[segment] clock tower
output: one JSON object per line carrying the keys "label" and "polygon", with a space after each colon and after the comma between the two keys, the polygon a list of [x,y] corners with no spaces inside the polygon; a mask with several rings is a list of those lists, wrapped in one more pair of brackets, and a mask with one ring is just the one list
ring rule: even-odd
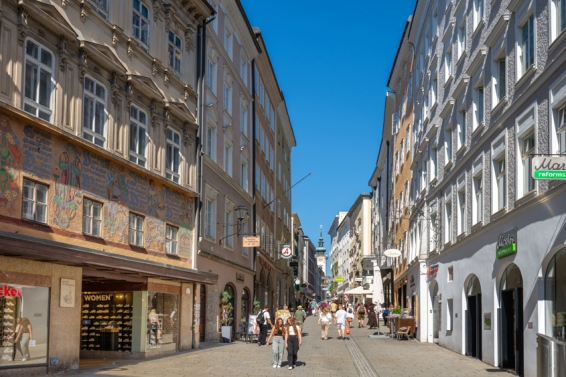
{"label": "clock tower", "polygon": [[324,276],[326,276],[326,272],[327,256],[325,255],[326,251],[326,248],[324,247],[324,243],[322,235],[322,224],[320,227],[320,236],[318,244],[318,246],[316,249],[316,254],[317,266],[320,267],[324,274]]}

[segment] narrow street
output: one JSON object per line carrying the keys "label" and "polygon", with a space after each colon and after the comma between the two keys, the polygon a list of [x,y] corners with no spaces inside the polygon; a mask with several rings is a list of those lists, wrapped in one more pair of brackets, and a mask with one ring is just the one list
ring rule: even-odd
{"label": "narrow street", "polygon": [[288,371],[285,352],[282,369],[273,369],[271,347],[258,347],[256,343],[235,342],[230,344],[204,343],[201,349],[181,353],[171,356],[148,360],[110,361],[107,365],[104,361],[82,360],[80,370],[64,375],[85,377],[98,376],[230,376],[234,377],[243,376],[293,375],[310,376],[377,376],[381,377],[396,376],[408,377],[413,376],[478,376],[508,375],[503,371],[477,360],[460,355],[433,344],[426,344],[413,340],[400,340],[385,338],[369,338],[376,330],[353,327],[349,340],[338,340],[336,328],[331,325],[328,341],[321,340],[319,327],[316,323],[316,318],[310,317],[305,321],[303,345],[300,350],[296,369]]}

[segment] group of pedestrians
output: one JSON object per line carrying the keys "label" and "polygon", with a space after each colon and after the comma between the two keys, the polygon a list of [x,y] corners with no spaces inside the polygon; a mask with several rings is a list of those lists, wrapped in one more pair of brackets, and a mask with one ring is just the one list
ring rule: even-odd
{"label": "group of pedestrians", "polygon": [[[297,306],[297,311],[290,310],[285,306],[276,312],[275,323],[272,323],[269,311],[269,307],[267,304],[261,312],[257,315],[255,325],[259,327],[260,331],[258,341],[258,346],[267,346],[272,344],[273,356],[273,368],[281,368],[283,358],[284,350],[287,349],[287,353],[288,369],[294,369],[296,366],[299,348],[302,344],[302,326],[307,316],[301,305]],[[271,333],[266,340],[268,329],[271,328]]]}

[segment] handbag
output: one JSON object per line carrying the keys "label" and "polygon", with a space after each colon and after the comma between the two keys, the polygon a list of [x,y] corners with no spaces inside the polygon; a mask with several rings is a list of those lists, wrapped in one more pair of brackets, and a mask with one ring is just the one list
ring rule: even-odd
{"label": "handbag", "polygon": [[29,343],[28,346],[31,347],[35,347],[36,345],[36,340],[34,339],[30,340],[29,339]]}
{"label": "handbag", "polygon": [[345,329],[346,335],[350,335],[350,327],[348,326],[346,326],[346,331]]}

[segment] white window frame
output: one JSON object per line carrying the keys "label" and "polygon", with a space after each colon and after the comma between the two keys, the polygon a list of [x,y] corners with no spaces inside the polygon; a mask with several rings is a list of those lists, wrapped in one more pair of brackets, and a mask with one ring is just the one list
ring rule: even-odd
{"label": "white window frame", "polygon": [[227,138],[225,138],[224,147],[224,171],[231,177],[232,177],[233,171],[233,144],[231,139]]}
{"label": "white window frame", "polygon": [[483,157],[481,156],[473,163],[472,174],[472,225],[476,224],[483,221],[484,201],[484,190]]}
{"label": "white window frame", "polygon": [[225,247],[232,248],[234,247],[234,239],[235,227],[236,225],[234,220],[234,216],[233,205],[226,204],[224,215],[224,231],[223,242],[222,242]]}
{"label": "white window frame", "polygon": [[549,96],[549,112],[551,115],[549,125],[550,142],[551,144],[550,149],[552,154],[566,154],[566,73],[563,73],[561,77],[551,86]]}
{"label": "white window frame", "polygon": [[435,209],[430,211],[430,227],[429,246],[430,252],[431,252],[435,251],[438,247],[438,238],[437,240],[438,234],[438,213],[436,210],[436,206],[432,206],[430,207]]}
{"label": "white window frame", "polygon": [[241,160],[240,167],[240,184],[244,191],[249,192],[248,166],[248,162],[247,159],[242,158]]}
{"label": "white window frame", "polygon": [[530,67],[536,64],[536,29],[534,13],[532,9],[525,10],[525,16],[518,18],[516,35],[517,35],[516,51],[517,67],[516,71],[517,77],[517,81],[526,74]]}
{"label": "white window frame", "polygon": [[170,67],[180,74],[181,74],[182,60],[183,53],[182,44],[182,39],[175,33],[171,30],[169,30],[168,35],[168,62]]}
{"label": "white window frame", "polygon": [[216,59],[215,59],[209,55],[207,58],[206,77],[206,81],[207,87],[211,89],[212,92],[215,96],[217,93],[217,63]]}
{"label": "white window frame", "polygon": [[505,133],[492,143],[492,214],[506,208],[507,204],[507,181],[508,183],[507,174],[508,169],[507,165],[506,144],[506,136]]}
{"label": "white window frame", "polygon": [[[107,90],[104,85],[90,76],[85,76],[84,81],[83,106],[83,138],[88,141],[103,148],[104,148],[106,143],[107,121],[108,116],[107,109]],[[88,105],[89,110],[89,114],[92,114],[91,119],[87,119],[85,113]],[[92,84],[92,88],[89,88],[90,84]]]}
{"label": "white window frame", "polygon": [[[493,74],[492,79],[493,84],[492,87],[493,99],[492,103],[494,107],[502,101],[507,97],[507,58],[504,48],[501,52],[496,55],[492,62],[492,70]],[[503,68],[503,73],[501,72]]]}
{"label": "white window frame", "polygon": [[[49,189],[48,186],[25,178],[23,179],[22,202],[22,219],[40,223],[47,224],[48,210],[48,193]],[[29,210],[25,211],[27,207]]]}
{"label": "white window frame", "polygon": [[551,43],[555,40],[563,33],[566,28],[566,0],[550,0],[550,32],[551,30],[550,43]]}
{"label": "white window frame", "polygon": [[146,112],[135,105],[131,105],[130,110],[129,146],[129,160],[135,164],[146,168],[148,143],[149,139],[148,130],[148,116]]}
{"label": "white window frame", "polygon": [[247,88],[249,85],[249,78],[248,80],[249,74],[249,61],[246,54],[245,53],[242,49],[242,46],[240,46],[240,55],[241,53],[240,60],[240,76],[242,80],[246,86]]}
{"label": "white window frame", "polygon": [[[47,48],[33,39],[27,39],[25,44],[24,53],[25,62],[24,67],[23,110],[51,124],[53,115],[55,83],[54,78],[55,68],[55,58],[53,53]],[[30,54],[29,47],[34,46],[37,57]]]}
{"label": "white window frame", "polygon": [[249,133],[248,129],[249,119],[248,121],[249,115],[247,102],[244,100],[242,100],[240,106],[240,131],[244,136],[248,137]]}
{"label": "white window frame", "polygon": [[217,205],[217,197],[218,193],[212,190],[208,189],[206,191],[204,208],[205,212],[204,231],[204,237],[214,240],[216,239],[216,235],[217,211],[216,209]]}
{"label": "white window frame", "polygon": [[464,12],[461,16],[460,19],[458,26],[457,33],[457,38],[458,56],[457,58],[460,62],[460,58],[465,54],[467,47],[467,27],[466,23],[467,19]]}
{"label": "white window frame", "polygon": [[460,235],[465,233],[467,229],[467,207],[466,184],[466,177],[462,175],[457,181],[458,188],[457,191],[457,204],[458,208],[457,217],[457,234]]}
{"label": "white window frame", "polygon": [[[133,0],[133,11],[132,32],[134,37],[139,41],[141,46],[147,50],[149,48],[150,32],[150,18],[151,20],[150,8],[144,4],[142,0]],[[135,6],[137,2],[140,5],[138,10]],[[147,18],[144,14],[144,8],[147,13]],[[138,21],[136,24],[136,20]]]}
{"label": "white window frame", "polygon": [[223,93],[223,108],[228,114],[232,115],[232,87],[231,83],[225,80],[224,84]]}
{"label": "white window frame", "polygon": [[178,244],[178,240],[179,228],[170,224],[166,224],[166,232],[165,236],[166,244],[165,253],[171,255],[178,255],[179,253]]}
{"label": "white window frame", "polygon": [[88,1],[96,12],[102,17],[105,19],[109,19],[109,13],[108,0],[88,0]]}
{"label": "white window frame", "polygon": [[131,212],[129,213],[128,230],[129,230],[128,235],[128,244],[138,247],[144,247],[144,216]]}
{"label": "white window frame", "polygon": [[482,79],[476,85],[473,90],[473,129],[476,129],[485,123],[485,90]]}
{"label": "white window frame", "polygon": [[473,26],[474,32],[477,28],[482,22],[485,12],[485,0],[473,0]]}
{"label": "white window frame", "polygon": [[102,237],[102,215],[103,203],[93,200],[89,198],[85,198],[83,202],[82,230],[82,233],[95,237]]}
{"label": "white window frame", "polygon": [[180,182],[181,151],[181,134],[177,131],[170,127],[168,127],[166,133],[166,142],[167,146],[166,151],[166,178],[176,183]]}
{"label": "white window frame", "polygon": [[452,243],[453,237],[453,207],[452,194],[451,189],[445,196],[445,203],[444,208],[445,206],[444,217],[444,244]]}
{"label": "white window frame", "polygon": [[453,65],[452,42],[451,38],[450,38],[445,47],[446,51],[444,65],[445,63],[445,82],[447,82],[452,78],[453,74]]}
{"label": "white window frame", "polygon": [[[521,198],[530,192],[536,189],[536,183],[532,175],[532,159],[537,150],[537,108],[534,103],[526,109],[516,120],[515,124],[516,128],[516,156],[517,160],[516,164],[517,168],[516,176],[517,188],[517,199]],[[528,142],[528,150],[524,150],[525,146],[525,142]]]}
{"label": "white window frame", "polygon": [[445,161],[445,165],[448,165],[453,159],[453,134],[452,129],[450,123],[447,123],[446,127],[444,129],[444,141]]}
{"label": "white window frame", "polygon": [[430,164],[429,169],[430,167],[430,172],[429,177],[431,182],[435,180],[438,176],[438,155],[437,144],[433,144],[435,145],[431,145],[429,154]]}
{"label": "white window frame", "polygon": [[225,26],[223,42],[224,42],[224,48],[228,55],[231,60],[233,60],[233,54],[234,48],[233,50],[234,40],[234,32],[231,27],[232,26],[227,23]]}
{"label": "white window frame", "polygon": [[212,160],[216,162],[217,154],[216,145],[217,147],[217,129],[216,125],[209,121],[207,125],[206,134],[206,148],[205,152],[208,157]]}
{"label": "white window frame", "polygon": [[459,150],[464,147],[465,147],[466,143],[467,134],[466,113],[466,109],[462,105],[456,113],[457,123],[457,131],[458,135],[457,139],[458,141],[457,150]]}

